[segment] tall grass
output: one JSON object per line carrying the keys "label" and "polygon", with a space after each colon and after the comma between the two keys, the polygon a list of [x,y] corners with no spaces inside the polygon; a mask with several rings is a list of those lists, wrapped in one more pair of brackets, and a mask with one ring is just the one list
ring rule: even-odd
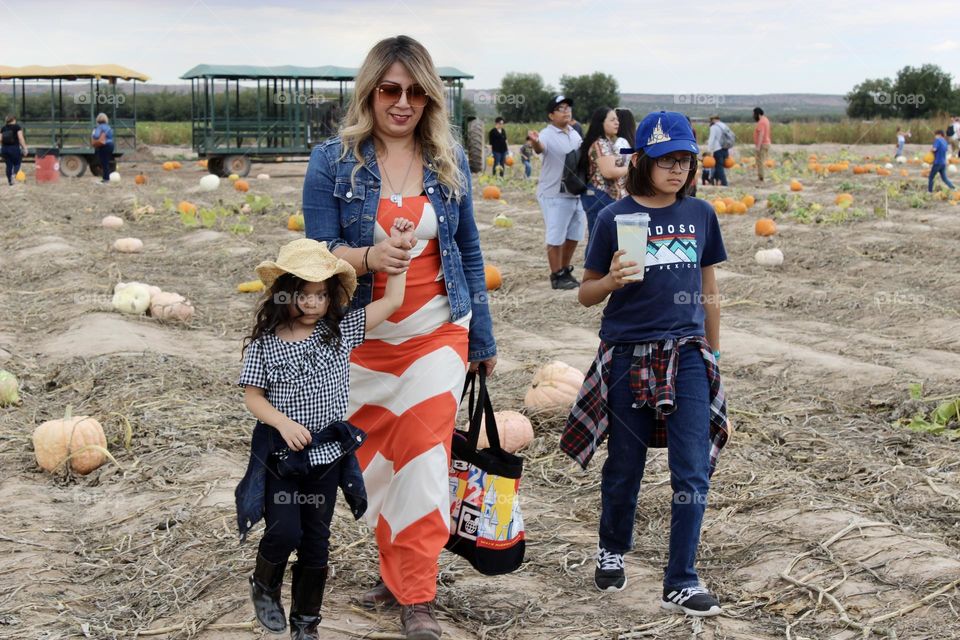
{"label": "tall grass", "polygon": [[191,145],[191,122],[152,122],[138,121],[136,126],[137,130],[137,138],[139,142],[149,145],[166,145],[187,146]]}

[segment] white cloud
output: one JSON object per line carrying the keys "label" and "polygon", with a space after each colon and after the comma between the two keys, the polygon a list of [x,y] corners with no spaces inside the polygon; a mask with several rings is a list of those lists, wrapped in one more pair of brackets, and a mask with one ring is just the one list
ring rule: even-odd
{"label": "white cloud", "polygon": [[957,41],[951,40],[947,40],[932,46],[929,49],[932,51],[942,52],[947,51],[952,51],[960,49],[960,45]]}

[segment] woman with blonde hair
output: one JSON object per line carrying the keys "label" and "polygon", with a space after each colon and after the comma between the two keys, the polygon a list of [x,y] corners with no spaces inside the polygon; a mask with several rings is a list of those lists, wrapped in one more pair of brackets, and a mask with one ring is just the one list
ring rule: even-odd
{"label": "woman with blonde hair", "polygon": [[114,133],[112,127],[109,126],[109,117],[104,113],[99,113],[96,119],[97,125],[91,135],[91,142],[100,165],[101,177],[100,183],[109,183],[112,168],[114,149]]}
{"label": "woman with blonde hair", "polygon": [[[366,334],[366,342],[351,354],[351,392],[347,420],[367,433],[367,440],[357,452],[370,502],[365,519],[374,529],[380,557],[381,582],[360,600],[367,607],[400,606],[402,631],[409,640],[436,640],[442,633],[433,613],[439,556],[449,536],[448,468],[455,418],[467,369],[494,371],[496,356],[467,158],[451,132],[442,83],[427,49],[410,37],[398,36],[380,41],[372,48],[356,76],[355,89],[339,134],[314,148],[304,183],[303,202],[307,237],[327,243],[333,253],[354,266],[360,281],[351,304],[355,309],[383,296],[388,275],[408,272],[403,306],[378,328]],[[388,232],[397,216],[417,224],[413,241],[390,237]]]}

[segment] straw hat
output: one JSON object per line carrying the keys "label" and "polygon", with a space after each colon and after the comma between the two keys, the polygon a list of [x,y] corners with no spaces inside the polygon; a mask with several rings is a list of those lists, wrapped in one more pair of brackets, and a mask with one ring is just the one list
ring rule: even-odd
{"label": "straw hat", "polygon": [[311,239],[301,238],[284,245],[280,250],[277,261],[265,261],[259,264],[255,271],[268,290],[282,273],[289,273],[309,282],[320,282],[335,276],[339,278],[345,293],[345,299],[337,301],[340,306],[348,305],[358,284],[355,270],[348,262],[333,255],[327,248],[326,242],[319,242]]}

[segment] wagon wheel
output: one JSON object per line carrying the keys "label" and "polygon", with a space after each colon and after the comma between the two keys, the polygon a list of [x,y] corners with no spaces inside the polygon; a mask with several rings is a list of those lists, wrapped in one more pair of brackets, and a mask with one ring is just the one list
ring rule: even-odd
{"label": "wagon wheel", "polygon": [[483,165],[484,155],[484,147],[483,124],[479,119],[474,119],[468,124],[467,135],[467,148],[470,172],[475,173],[482,173],[484,169]]}
{"label": "wagon wheel", "polygon": [[65,155],[60,158],[59,163],[59,170],[62,176],[73,178],[82,176],[86,170],[87,166],[87,162],[82,156],[74,155]]}
{"label": "wagon wheel", "polygon": [[223,172],[223,157],[214,156],[208,158],[207,167],[209,173],[218,176],[225,177],[225,174]]}
{"label": "wagon wheel", "polygon": [[252,164],[248,156],[242,155],[230,155],[223,158],[223,168],[221,174],[227,176],[235,174],[241,177],[247,176],[251,168]]}

